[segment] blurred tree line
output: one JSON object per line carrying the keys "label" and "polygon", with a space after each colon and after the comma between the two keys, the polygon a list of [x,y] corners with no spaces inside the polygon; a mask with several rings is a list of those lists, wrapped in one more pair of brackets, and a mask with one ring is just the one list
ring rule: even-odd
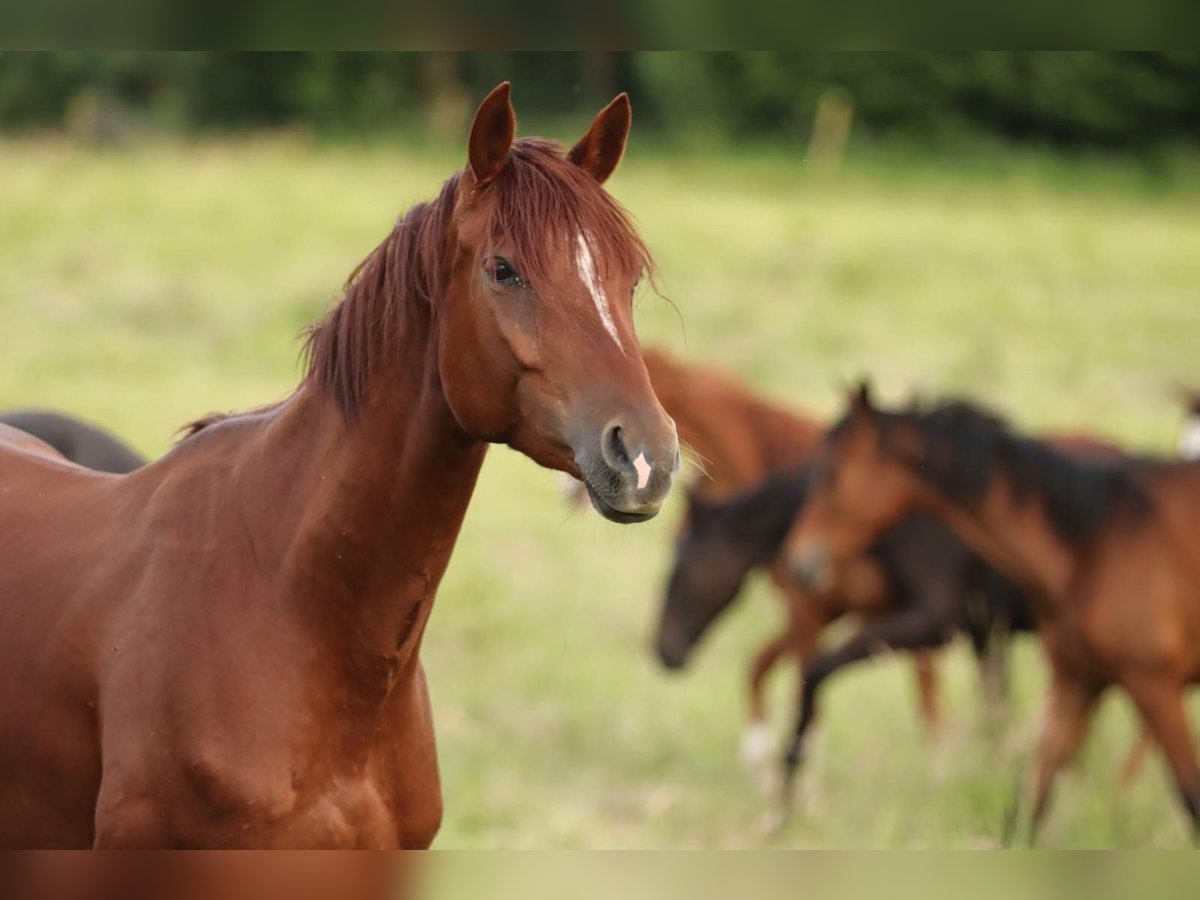
{"label": "blurred tree line", "polygon": [[514,82],[520,113],[533,117],[586,113],[621,89],[633,93],[640,123],[664,129],[701,129],[733,135],[806,137],[823,102],[833,93],[852,116],[856,134],[936,137],[986,133],[1007,139],[1130,149],[1167,142],[1200,143],[1200,52],[961,52],[859,53],[731,51],[727,52],[247,53],[226,52],[0,53],[0,131],[76,127],[100,134],[129,122],[182,130],[226,130],[303,125],[324,131],[359,133],[423,121],[436,130],[458,128],[485,90],[506,77]]}

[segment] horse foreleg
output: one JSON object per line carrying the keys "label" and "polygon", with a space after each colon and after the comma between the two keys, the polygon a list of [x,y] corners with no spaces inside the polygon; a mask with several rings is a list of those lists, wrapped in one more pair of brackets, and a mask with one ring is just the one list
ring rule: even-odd
{"label": "horse foreleg", "polygon": [[920,713],[927,730],[931,737],[937,737],[941,729],[941,720],[938,696],[938,676],[934,654],[928,651],[914,653],[914,667],[918,690],[918,701]]}
{"label": "horse foreleg", "polygon": [[1009,688],[1008,662],[1011,651],[1012,634],[1007,622],[997,618],[992,621],[981,645],[975,646],[985,718],[989,725],[995,726],[1003,721],[1007,709]]}
{"label": "horse foreleg", "polygon": [[1033,843],[1048,809],[1054,783],[1058,773],[1074,756],[1084,738],[1097,692],[1090,687],[1061,675],[1056,675],[1052,684],[1037,752],[1033,804],[1030,822],[1029,841]]}
{"label": "horse foreleg", "polygon": [[1119,784],[1122,789],[1128,789],[1136,779],[1153,745],[1153,738],[1144,728],[1130,748],[1119,770]]}
{"label": "horse foreleg", "polygon": [[763,645],[755,656],[750,668],[749,679],[749,695],[750,715],[752,723],[761,723],[766,721],[765,685],[767,677],[784,654],[794,648],[792,630],[790,626]]}
{"label": "horse foreleg", "polygon": [[816,646],[822,624],[810,598],[796,590],[786,590],[785,595],[788,602],[789,621],[784,631],[760,649],[751,668],[750,683],[751,720],[743,740],[740,755],[744,765],[756,775],[761,787],[769,791],[773,782],[771,760],[773,745],[765,707],[765,678],[782,657],[789,652],[795,655],[801,673],[805,661],[810,657]]}
{"label": "horse foreleg", "polygon": [[1147,728],[1160,745],[1172,771],[1181,801],[1192,823],[1194,839],[1200,840],[1200,768],[1182,700],[1182,692],[1179,685],[1166,678],[1145,678],[1126,683]]}
{"label": "horse foreleg", "polygon": [[768,772],[772,746],[771,730],[766,715],[765,692],[766,678],[784,654],[792,648],[792,630],[789,626],[785,631],[767,642],[756,655],[751,665],[749,681],[750,703],[750,720],[743,736],[739,752],[739,758],[746,769],[756,776],[760,786],[767,787]]}
{"label": "horse foreleg", "polygon": [[824,681],[844,666],[869,658],[884,650],[932,649],[945,643],[947,631],[943,620],[924,609],[916,608],[874,619],[836,650],[816,656],[804,669],[800,703],[795,730],[784,761],[781,799],[785,810],[790,810],[794,801],[795,783],[805,756],[805,744],[816,713],[817,692]]}

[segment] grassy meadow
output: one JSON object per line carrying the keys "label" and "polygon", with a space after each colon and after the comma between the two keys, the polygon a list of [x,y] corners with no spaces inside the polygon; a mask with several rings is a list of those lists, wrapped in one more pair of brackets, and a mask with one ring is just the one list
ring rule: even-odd
{"label": "grassy meadow", "polygon": [[[799,149],[665,148],[636,138],[611,189],[634,212],[659,260],[665,302],[647,292],[636,313],[642,339],[733,371],[771,395],[826,414],[836,410],[840,382],[870,372],[884,398],[899,400],[911,390],[963,392],[994,404],[1031,429],[1089,429],[1152,452],[1170,450],[1181,419],[1168,391],[1174,380],[1200,381],[1200,161],[1181,158],[1160,165],[989,153],[931,159],[901,148],[861,151],[836,172],[808,167]],[[917,723],[911,671],[904,660],[882,659],[832,681],[804,790],[804,811],[786,832],[767,841],[757,831],[766,804],[735,758],[744,713],[743,672],[753,649],[782,621],[780,605],[758,581],[680,677],[658,671],[648,646],[680,504],[645,526],[619,527],[563,505],[556,477],[503,447],[491,452],[433,616],[425,648],[436,713],[447,811],[439,847],[976,847],[994,844],[1013,783],[1033,741],[1044,674],[1037,646],[1027,639],[1018,649],[1013,714],[1003,735],[982,728],[973,667],[961,645],[942,654],[946,733],[931,746]],[[109,427],[152,456],[167,449],[176,426],[202,413],[261,404],[284,396],[298,380],[296,333],[337,297],[344,278],[410,203],[430,196],[460,160],[458,153],[403,140],[329,145],[283,136],[87,149],[45,138],[0,143],[0,408],[37,405],[76,413]],[[1115,789],[1116,770],[1135,733],[1126,701],[1110,696],[1075,769],[1064,779],[1043,838],[1051,846],[1184,847],[1188,834],[1157,758],[1125,793]],[[772,687],[779,729],[790,724],[793,674],[781,669]]]}

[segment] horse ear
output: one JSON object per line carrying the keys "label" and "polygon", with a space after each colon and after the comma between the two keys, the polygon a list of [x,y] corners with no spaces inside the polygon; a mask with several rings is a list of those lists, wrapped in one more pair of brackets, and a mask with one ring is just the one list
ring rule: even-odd
{"label": "horse ear", "polygon": [[575,145],[568,154],[570,161],[581,167],[602,184],[610,177],[622,158],[631,124],[632,112],[628,93],[621,93],[602,110],[596,116],[587,132]]}
{"label": "horse ear", "polygon": [[851,389],[848,404],[851,410],[857,413],[870,413],[873,409],[873,404],[871,387],[868,379],[864,377]]}
{"label": "horse ear", "polygon": [[510,100],[511,84],[506,81],[494,88],[482,102],[477,112],[471,129],[468,148],[470,167],[477,186],[481,187],[494,180],[505,167],[516,131],[516,116]]}

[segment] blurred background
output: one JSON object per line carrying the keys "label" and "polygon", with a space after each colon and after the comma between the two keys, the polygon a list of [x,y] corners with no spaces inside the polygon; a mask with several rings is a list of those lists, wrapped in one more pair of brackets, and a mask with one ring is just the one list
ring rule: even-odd
{"label": "blurred background", "polygon": [[[1145,452],[1172,452],[1183,417],[1171,390],[1200,379],[1200,53],[596,53],[89,53],[0,55],[0,409],[36,406],[69,411],[113,430],[149,456],[165,452],[178,425],[208,411],[251,407],[286,396],[299,378],[297,332],[338,298],[343,281],[411,203],[427,198],[465,161],[465,133],[477,101],[499,80],[512,80],[521,130],[574,142],[600,105],[622,89],[632,94],[635,131],[611,189],[638,221],[662,269],[661,298],[646,290],[636,308],[642,341],[733,374],[767,397],[823,417],[835,413],[845,381],[869,373],[888,402],[921,392],[965,394],[999,408],[1023,429],[1094,432]],[[753,649],[779,626],[783,609],[757,581],[683,674],[667,678],[649,652],[650,638],[677,525],[679,502],[650,524],[622,529],[564,504],[554,475],[501,447],[491,453],[425,639],[448,809],[438,847],[989,846],[998,834],[1014,780],[1030,750],[1046,674],[1032,638],[1019,646],[1013,710],[1003,736],[984,733],[968,653],[956,644],[944,654],[947,733],[932,743],[919,729],[909,671],[890,658],[841,676],[829,687],[802,817],[769,842],[757,830],[766,803],[735,758],[744,714],[743,671]],[[1062,788],[1044,839],[1054,846],[1184,846],[1188,837],[1157,761],[1125,792],[1110,783],[1134,732],[1124,699],[1107,701],[1079,764]],[[772,684],[772,718],[781,732],[791,724],[792,672]]]}

